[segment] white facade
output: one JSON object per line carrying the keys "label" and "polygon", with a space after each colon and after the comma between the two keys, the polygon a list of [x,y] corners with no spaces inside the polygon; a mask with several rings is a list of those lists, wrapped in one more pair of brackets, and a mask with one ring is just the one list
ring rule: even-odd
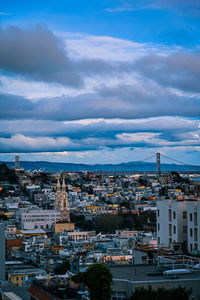
{"label": "white facade", "polygon": [[72,232],[68,232],[67,234],[70,241],[80,241],[89,240],[90,238],[94,238],[96,236],[96,232],[94,231],[89,231],[85,232],[79,231],[76,231]]}
{"label": "white facade", "polygon": [[51,230],[54,223],[60,221],[60,211],[54,210],[33,209],[23,209],[20,214],[21,222],[21,227],[24,229],[35,229],[39,228],[49,230],[50,228]]}
{"label": "white facade", "polygon": [[42,251],[44,248],[44,237],[37,237],[33,236],[33,237],[27,240],[22,243],[23,246],[23,250],[26,252],[37,251]]}
{"label": "white facade", "polygon": [[188,202],[188,239],[187,243],[188,247],[188,252],[195,254],[199,254],[200,252],[200,200],[198,201],[194,201]]}
{"label": "white facade", "polygon": [[157,203],[157,227],[158,245],[166,247],[170,247],[175,243],[182,243],[187,240],[187,201],[169,200],[163,199],[165,200],[158,200]]}

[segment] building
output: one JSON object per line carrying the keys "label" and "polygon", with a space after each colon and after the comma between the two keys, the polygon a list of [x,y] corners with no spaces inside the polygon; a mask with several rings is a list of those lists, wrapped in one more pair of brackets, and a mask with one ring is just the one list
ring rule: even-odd
{"label": "building", "polygon": [[[148,289],[150,285],[150,287],[155,290],[163,287],[167,289],[171,289],[180,287],[185,287],[187,290],[192,289],[192,294],[190,299],[199,300],[199,288],[200,276],[199,272],[180,274],[177,276],[171,277],[165,276],[158,266],[145,264],[139,265],[110,266],[109,267],[113,276],[112,294],[111,300],[125,300],[130,297],[136,288],[141,288]],[[186,266],[181,266],[182,268],[186,268]]]}
{"label": "building", "polygon": [[187,201],[171,200],[163,199],[165,200],[157,200],[157,229],[158,245],[162,246],[167,247],[173,248],[174,244],[186,242],[187,240]]}
{"label": "building", "polygon": [[56,209],[61,211],[61,221],[66,221],[64,222],[70,223],[70,212],[68,198],[66,193],[66,189],[65,180],[63,177],[62,189],[61,191],[60,181],[58,177],[57,189],[56,196]]}
{"label": "building", "polygon": [[4,223],[0,223],[0,280],[5,280],[5,228]]}
{"label": "building", "polygon": [[75,229],[75,224],[70,222],[71,223],[59,221],[55,223],[54,226],[54,232],[57,234],[62,233],[66,231],[74,231]]}
{"label": "building", "polygon": [[9,281],[18,286],[29,286],[30,284],[36,276],[40,276],[44,275],[44,271],[42,269],[29,266],[29,268],[17,268],[10,270],[8,270],[8,281]]}
{"label": "building", "polygon": [[200,254],[200,200],[198,201],[192,201],[188,203],[188,210],[187,208],[188,214],[188,223],[187,221],[188,229],[188,234],[187,238],[188,252],[198,255]]}
{"label": "building", "polygon": [[68,199],[66,192],[66,187],[64,178],[63,177],[62,189],[61,191],[60,181],[58,177],[57,189],[56,196],[56,208],[59,212],[60,210],[60,220],[54,224],[54,231],[56,234],[61,233],[67,231],[74,231],[75,227],[75,224],[70,222],[70,211]]}
{"label": "building", "polygon": [[47,230],[51,230],[53,228],[53,224],[56,222],[60,221],[60,211],[54,210],[45,210],[37,208],[24,208],[20,210],[21,228],[26,229],[35,229],[39,228]]}
{"label": "building", "polygon": [[88,240],[95,237],[96,236],[96,232],[94,231],[76,231],[72,232],[68,232],[68,237],[70,241],[83,241]]}

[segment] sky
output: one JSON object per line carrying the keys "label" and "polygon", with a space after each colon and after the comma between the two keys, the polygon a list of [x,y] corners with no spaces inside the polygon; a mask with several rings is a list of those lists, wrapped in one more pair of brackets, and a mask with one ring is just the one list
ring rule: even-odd
{"label": "sky", "polygon": [[187,163],[200,165],[200,0],[194,0],[72,0],[39,0],[9,0],[1,2],[0,8],[0,160],[13,161],[15,155],[19,155],[21,160],[43,160],[55,162],[94,163],[118,163],[142,160],[159,152],[173,158]]}

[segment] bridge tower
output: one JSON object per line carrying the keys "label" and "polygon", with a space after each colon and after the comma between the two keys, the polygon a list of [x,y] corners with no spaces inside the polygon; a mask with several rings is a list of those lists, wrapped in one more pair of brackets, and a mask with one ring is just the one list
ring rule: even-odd
{"label": "bridge tower", "polygon": [[15,156],[15,169],[19,169],[20,168],[19,157],[20,156]]}
{"label": "bridge tower", "polygon": [[156,174],[159,175],[161,174],[160,165],[160,153],[156,153]]}

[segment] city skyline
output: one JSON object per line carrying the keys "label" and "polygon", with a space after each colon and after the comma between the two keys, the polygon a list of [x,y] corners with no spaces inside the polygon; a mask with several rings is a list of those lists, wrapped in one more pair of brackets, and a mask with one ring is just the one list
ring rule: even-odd
{"label": "city skyline", "polygon": [[116,163],[142,160],[146,157],[158,152],[188,163],[199,165],[200,149],[200,56],[199,52],[200,20],[200,3],[196,1],[157,1],[148,0],[140,1],[78,1],[70,2],[53,0],[50,4],[46,1],[17,1],[6,1],[1,5],[0,14],[1,25],[0,30],[0,88],[1,110],[0,160],[13,160],[15,154],[19,154],[21,160],[42,160],[81,163]]}

